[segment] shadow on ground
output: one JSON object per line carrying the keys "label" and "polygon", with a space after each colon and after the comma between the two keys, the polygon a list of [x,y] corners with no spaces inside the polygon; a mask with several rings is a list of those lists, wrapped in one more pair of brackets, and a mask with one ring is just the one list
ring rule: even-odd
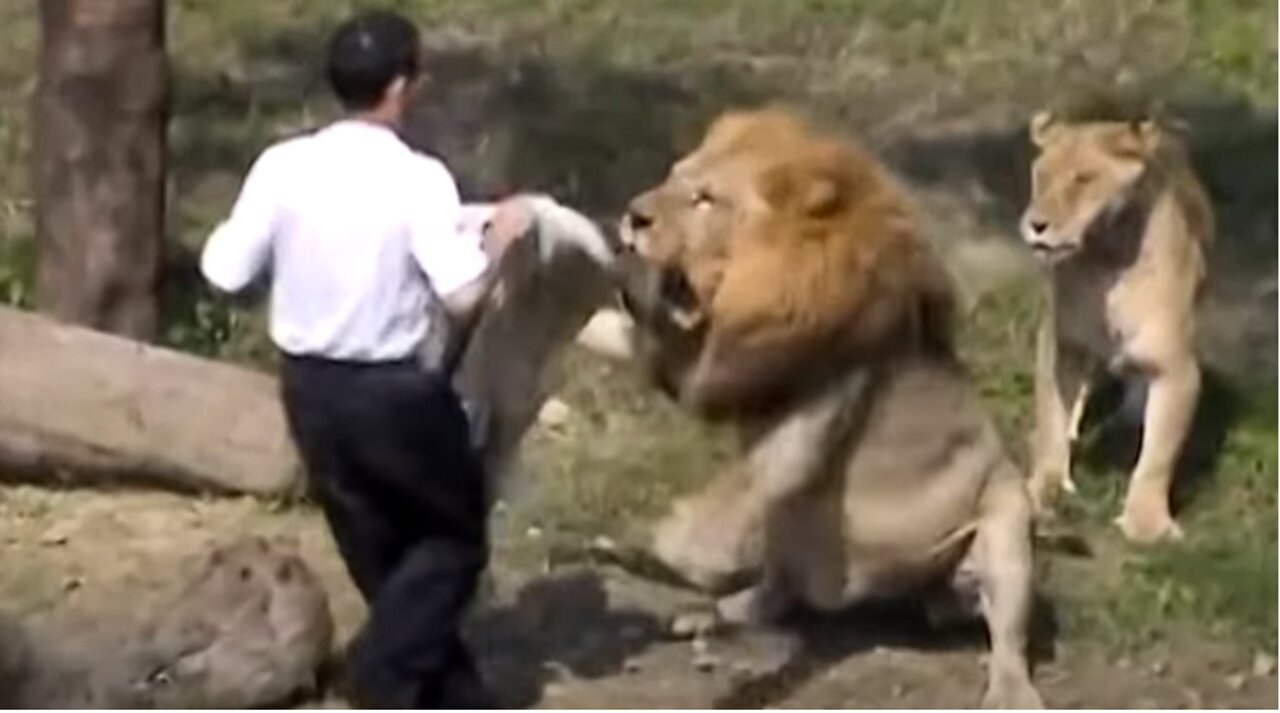
{"label": "shadow on ground", "polygon": [[[981,619],[937,628],[929,623],[919,603],[909,599],[897,599],[863,604],[838,614],[803,613],[787,622],[787,631],[798,640],[794,654],[777,670],[739,683],[716,702],[716,708],[737,709],[769,707],[788,698],[800,688],[850,657],[883,648],[905,649],[927,652],[970,650],[976,659],[989,649],[985,625]],[[1029,633],[1031,666],[1053,660],[1058,629],[1052,601],[1037,595]]]}
{"label": "shadow on ground", "polygon": [[511,603],[481,612],[472,624],[470,640],[503,705],[522,708],[538,702],[548,682],[570,679],[597,679],[622,673],[626,661],[659,640],[662,631],[658,620],[653,614],[633,609],[612,609],[600,576],[587,570],[549,577],[530,582],[517,593]]}

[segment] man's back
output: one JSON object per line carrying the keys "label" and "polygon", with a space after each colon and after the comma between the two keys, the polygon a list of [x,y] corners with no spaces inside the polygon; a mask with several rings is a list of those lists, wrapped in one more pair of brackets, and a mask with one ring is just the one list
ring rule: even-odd
{"label": "man's back", "polygon": [[344,120],[310,134],[281,142],[264,151],[250,173],[234,213],[219,230],[233,233],[226,243],[259,244],[260,250],[210,251],[205,260],[206,273],[232,282],[256,260],[268,263],[272,269],[271,337],[286,353],[363,361],[384,361],[407,357],[421,343],[428,329],[427,309],[434,292],[447,293],[480,274],[486,263],[475,236],[459,234],[460,202],[452,177],[440,162],[411,150],[389,128],[365,121]]}

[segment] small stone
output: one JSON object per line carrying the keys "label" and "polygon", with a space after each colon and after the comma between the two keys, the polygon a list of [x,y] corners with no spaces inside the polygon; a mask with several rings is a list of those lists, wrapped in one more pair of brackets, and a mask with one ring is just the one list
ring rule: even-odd
{"label": "small stone", "polygon": [[893,698],[897,699],[902,697],[906,692],[906,688],[902,683],[897,683],[892,686],[890,693]]}
{"label": "small stone", "polygon": [[627,659],[623,664],[623,671],[628,674],[635,674],[642,671],[642,667],[640,663],[633,659]]}
{"label": "small stone", "polygon": [[670,636],[679,639],[687,639],[706,636],[714,631],[717,622],[715,613],[703,611],[679,613],[672,619],[669,629]]}
{"label": "small stone", "polygon": [[41,546],[52,547],[65,545],[69,541],[69,537],[64,527],[55,524],[39,536],[38,542]]}
{"label": "small stone", "polygon": [[1168,671],[1168,662],[1161,660],[1157,660],[1151,664],[1149,670],[1152,675],[1156,677],[1163,677]]}
{"label": "small stone", "polygon": [[591,543],[591,550],[597,552],[617,552],[617,543],[609,537],[601,535],[594,538]]}
{"label": "small stone", "polygon": [[709,650],[709,644],[704,638],[694,638],[691,643],[691,647],[696,656],[706,654]]}
{"label": "small stone", "polygon": [[1255,677],[1264,677],[1275,673],[1277,665],[1276,658],[1264,652],[1259,652],[1255,654],[1252,666],[1252,672]]}
{"label": "small stone", "polygon": [[539,527],[535,526],[530,526],[526,531],[526,537],[530,539],[536,539],[540,538],[543,534],[543,530]]}
{"label": "small stone", "polygon": [[551,680],[560,682],[572,680],[574,677],[569,668],[562,662],[551,660],[543,663],[543,667],[550,675]]}
{"label": "small stone", "polygon": [[75,576],[68,576],[62,582],[62,590],[69,593],[78,589],[85,583],[83,577]]}
{"label": "small stone", "polygon": [[556,398],[550,398],[544,403],[537,416],[538,423],[548,429],[561,429],[567,424],[571,415],[571,408],[564,402]]}
{"label": "small stone", "polygon": [[1233,674],[1226,677],[1225,682],[1228,688],[1236,692],[1243,690],[1246,682],[1246,676],[1243,674]]}
{"label": "small stone", "polygon": [[646,630],[644,627],[635,624],[623,626],[619,631],[619,636],[622,640],[630,642],[640,641],[645,638]]}
{"label": "small stone", "polygon": [[1117,667],[1121,669],[1129,669],[1132,664],[1131,660],[1127,657],[1122,657],[1116,661]]}
{"label": "small stone", "polygon": [[695,656],[693,660],[693,665],[699,672],[708,673],[712,672],[721,665],[721,659],[715,655],[704,653]]}

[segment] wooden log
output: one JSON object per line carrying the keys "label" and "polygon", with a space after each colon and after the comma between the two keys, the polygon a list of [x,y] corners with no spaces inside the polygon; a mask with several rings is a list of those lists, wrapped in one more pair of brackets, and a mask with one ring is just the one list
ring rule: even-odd
{"label": "wooden log", "polygon": [[299,483],[300,467],[286,429],[275,380],[267,375],[71,325],[14,309],[0,309],[0,477],[73,483],[148,482],[182,490],[274,495],[288,492]]}

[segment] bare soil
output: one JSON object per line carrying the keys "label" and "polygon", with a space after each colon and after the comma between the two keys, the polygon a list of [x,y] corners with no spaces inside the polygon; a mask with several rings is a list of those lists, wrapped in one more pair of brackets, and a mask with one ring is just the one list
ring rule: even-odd
{"label": "bare soil", "polygon": [[[876,606],[833,618],[802,620],[777,631],[726,632],[701,643],[670,636],[670,617],[703,603],[696,595],[636,579],[608,567],[517,565],[503,554],[511,539],[528,535],[502,534],[489,587],[474,614],[469,632],[485,668],[506,705],[551,708],[865,707],[906,708],[970,707],[977,704],[984,682],[985,639],[980,627],[931,632],[910,607]],[[363,605],[349,582],[319,514],[307,505],[278,508],[250,499],[199,499],[152,491],[59,491],[17,485],[0,491],[0,600],[36,629],[60,616],[100,620],[143,612],[181,578],[174,576],[211,543],[236,533],[297,537],[303,555],[326,583],[343,642],[363,617]],[[1109,654],[1094,644],[1057,639],[1038,633],[1035,679],[1052,707],[1195,707],[1274,708],[1278,702],[1275,671],[1253,672],[1255,653],[1244,647],[1196,638],[1167,642],[1130,655]],[[339,708],[344,702],[330,698],[310,704]]]}

